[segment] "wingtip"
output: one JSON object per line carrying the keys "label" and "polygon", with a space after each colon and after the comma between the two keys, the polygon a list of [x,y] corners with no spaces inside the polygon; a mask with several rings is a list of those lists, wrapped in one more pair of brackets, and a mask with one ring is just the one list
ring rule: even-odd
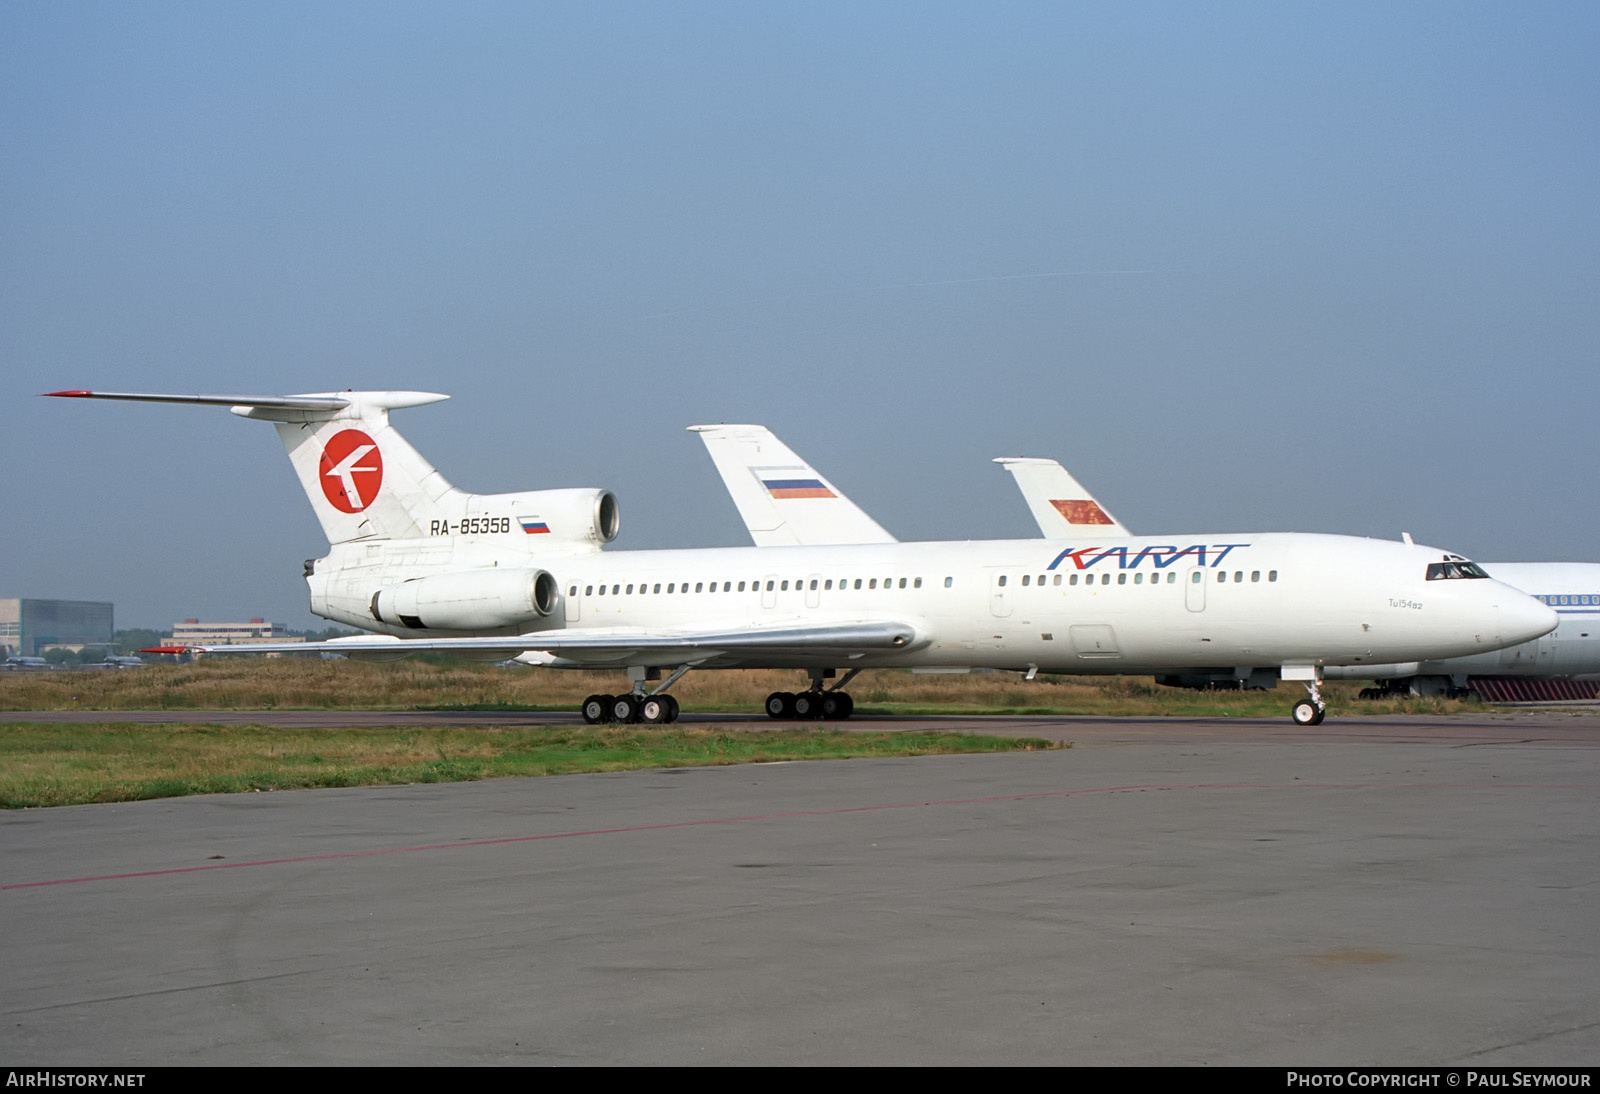
{"label": "wingtip", "polygon": [[72,397],[85,398],[93,396],[93,392],[85,389],[75,389],[44,393],[43,392],[41,397]]}

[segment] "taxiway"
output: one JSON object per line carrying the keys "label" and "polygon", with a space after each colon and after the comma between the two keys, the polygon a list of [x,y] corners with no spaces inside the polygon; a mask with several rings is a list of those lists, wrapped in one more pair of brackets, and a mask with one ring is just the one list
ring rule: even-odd
{"label": "taxiway", "polygon": [[[1311,732],[1268,721],[1043,718],[859,720],[857,729],[936,726],[1066,737],[1074,748],[1034,753],[667,770],[476,783],[216,796],[9,813],[0,817],[0,1054],[16,1065],[300,1064],[1596,1064],[1599,1060],[1600,717],[1517,712],[1440,718],[1333,718]],[[250,712],[253,723],[302,716]]]}

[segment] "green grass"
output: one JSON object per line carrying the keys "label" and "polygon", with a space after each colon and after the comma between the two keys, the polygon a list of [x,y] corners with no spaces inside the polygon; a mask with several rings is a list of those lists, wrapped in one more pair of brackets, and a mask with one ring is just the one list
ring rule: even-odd
{"label": "green grass", "polygon": [[138,800],[195,794],[463,781],[493,778],[785,761],[1055,749],[1067,746],[1039,739],[984,737],[943,733],[851,733],[819,728],[730,733],[713,729],[594,727],[546,729],[517,727],[351,729],[298,731],[259,726],[28,723],[0,725],[0,808],[17,808]]}

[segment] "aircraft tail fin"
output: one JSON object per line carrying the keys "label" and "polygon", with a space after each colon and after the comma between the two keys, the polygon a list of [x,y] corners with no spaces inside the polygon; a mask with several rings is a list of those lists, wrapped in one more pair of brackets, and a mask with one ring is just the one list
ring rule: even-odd
{"label": "aircraft tail fin", "polygon": [[53,396],[226,406],[239,416],[273,422],[330,544],[356,540],[415,538],[448,507],[440,504],[453,499],[459,509],[461,494],[388,423],[389,410],[429,404],[449,398],[441,394],[401,391],[352,391],[283,396],[179,395],[76,390],[47,393]]}
{"label": "aircraft tail fin", "polygon": [[895,538],[766,428],[758,425],[701,425],[688,428],[701,436],[756,546],[859,544],[896,542]]}
{"label": "aircraft tail fin", "polygon": [[1058,461],[1039,458],[997,458],[994,462],[1001,464],[1014,478],[1044,536],[1049,539],[1089,534],[1099,536],[1127,536],[1132,534],[1102,507],[1098,502]]}

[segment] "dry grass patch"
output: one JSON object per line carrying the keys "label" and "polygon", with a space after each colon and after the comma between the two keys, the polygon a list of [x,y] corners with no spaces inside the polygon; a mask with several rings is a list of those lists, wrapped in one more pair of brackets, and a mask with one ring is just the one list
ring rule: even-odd
{"label": "dry grass patch", "polygon": [[[29,672],[0,674],[0,710],[221,709],[393,709],[448,708],[575,710],[588,694],[625,692],[629,685],[621,672],[552,670],[421,660],[386,665],[299,657],[272,659],[242,657],[211,657],[188,665],[154,665],[126,671]],[[1287,685],[1271,692],[1192,692],[1158,686],[1148,677],[1042,677],[1029,682],[1012,673],[926,674],[874,669],[856,678],[849,688],[861,713],[1032,713],[1282,717],[1303,691]],[[672,689],[686,711],[756,712],[770,691],[804,689],[807,678],[793,670],[693,671]],[[1355,701],[1357,683],[1326,684],[1330,704],[1341,713],[1449,712],[1474,708],[1455,700]]]}

